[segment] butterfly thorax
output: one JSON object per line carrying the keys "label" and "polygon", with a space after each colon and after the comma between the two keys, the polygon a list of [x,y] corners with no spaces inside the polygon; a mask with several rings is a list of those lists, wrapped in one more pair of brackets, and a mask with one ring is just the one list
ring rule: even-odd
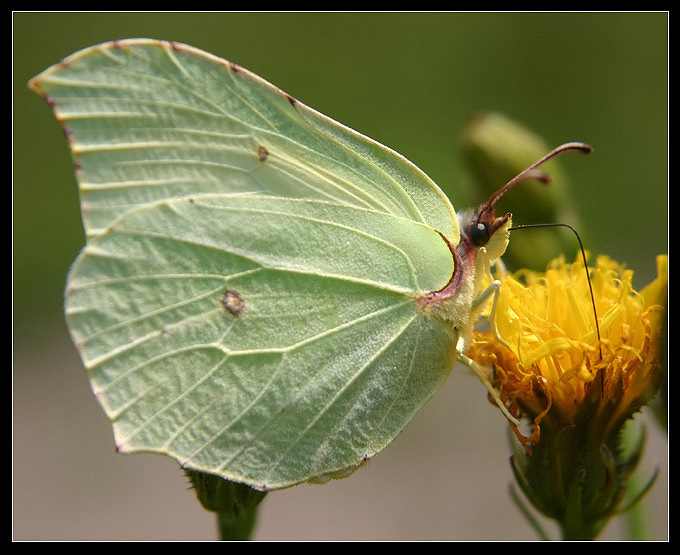
{"label": "butterfly thorax", "polygon": [[511,225],[511,215],[507,214],[500,218],[491,217],[491,221],[480,221],[481,212],[468,211],[458,214],[461,233],[461,240],[456,246],[442,234],[442,238],[446,241],[454,260],[454,271],[448,283],[440,290],[431,292],[417,299],[422,310],[449,322],[463,340],[468,337],[477,318],[474,313],[481,310],[484,306],[476,306],[475,301],[492,280],[490,267],[504,253],[509,241],[509,229]]}

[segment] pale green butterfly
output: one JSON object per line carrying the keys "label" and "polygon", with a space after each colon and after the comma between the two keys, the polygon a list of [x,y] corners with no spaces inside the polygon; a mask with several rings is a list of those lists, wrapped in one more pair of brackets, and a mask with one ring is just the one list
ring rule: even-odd
{"label": "pale green butterfly", "polygon": [[[463,353],[478,311],[493,289],[482,286],[490,264],[503,254],[509,238],[510,216],[494,217],[493,204],[515,179],[476,212],[458,216],[442,191],[421,171],[397,153],[315,111],[237,65],[183,44],[137,39],[104,44],[80,51],[34,78],[29,85],[48,100],[69,141],[75,162],[87,243],[69,274],[65,305],[68,327],[90,376],[93,391],[112,422],[119,452],[152,451],[172,456],[186,468],[204,471],[264,490],[347,475],[390,443],[443,382],[458,359],[475,368]],[[584,144],[571,143],[561,149],[585,149]]]}

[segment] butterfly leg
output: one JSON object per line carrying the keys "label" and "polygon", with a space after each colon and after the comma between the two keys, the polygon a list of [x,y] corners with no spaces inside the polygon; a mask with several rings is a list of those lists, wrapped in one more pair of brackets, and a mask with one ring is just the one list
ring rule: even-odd
{"label": "butterfly leg", "polygon": [[458,352],[458,360],[463,364],[473,371],[478,378],[487,389],[494,402],[509,421],[516,426],[520,427],[520,420],[510,414],[507,408],[500,398],[496,390],[491,383],[488,370],[484,368],[461,352]]}
{"label": "butterfly leg", "polygon": [[[516,426],[520,426],[520,421],[509,413],[507,408],[500,398],[497,391],[493,386],[490,380],[489,371],[464,354],[465,348],[463,338],[461,337],[456,348],[458,360],[463,364],[473,371],[478,378],[487,389],[490,395],[503,414],[510,422]],[[500,280],[495,280],[474,300],[472,308],[474,312],[487,301],[490,295],[494,295],[489,320],[492,332],[498,341],[507,346],[499,334],[495,322],[495,312],[501,285]]]}
{"label": "butterfly leg", "polygon": [[495,320],[495,313],[500,292],[501,287],[501,283],[499,280],[495,280],[473,301],[472,310],[474,312],[487,301],[489,296],[493,295],[492,307],[488,318],[491,330],[494,336],[500,343],[509,348],[509,346],[500,336],[498,332]]}

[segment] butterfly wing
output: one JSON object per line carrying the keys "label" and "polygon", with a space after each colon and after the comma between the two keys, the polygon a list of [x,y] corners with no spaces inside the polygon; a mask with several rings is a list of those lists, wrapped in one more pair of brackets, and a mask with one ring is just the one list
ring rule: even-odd
{"label": "butterfly wing", "polygon": [[316,112],[246,70],[191,47],[143,39],[110,43],[84,50],[36,77],[30,86],[47,98],[68,137],[76,167],[87,243],[70,272],[66,295],[67,323],[90,376],[92,388],[113,424],[116,444],[122,452],[149,451],[168,454],[187,466],[260,488],[276,488],[343,475],[386,447],[445,379],[455,360],[455,333],[440,321],[419,311],[413,297],[445,286],[453,271],[452,255],[436,229],[457,243],[459,235],[453,207],[432,181],[400,155]]}

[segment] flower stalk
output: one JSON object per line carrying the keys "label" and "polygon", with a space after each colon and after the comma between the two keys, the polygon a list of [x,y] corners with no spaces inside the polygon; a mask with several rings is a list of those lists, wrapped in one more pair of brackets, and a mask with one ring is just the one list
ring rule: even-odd
{"label": "flower stalk", "polygon": [[216,513],[220,538],[224,541],[239,541],[251,539],[256,519],[258,506],[267,493],[258,491],[244,484],[236,483],[208,473],[185,469],[187,475],[201,505],[207,510]]}

